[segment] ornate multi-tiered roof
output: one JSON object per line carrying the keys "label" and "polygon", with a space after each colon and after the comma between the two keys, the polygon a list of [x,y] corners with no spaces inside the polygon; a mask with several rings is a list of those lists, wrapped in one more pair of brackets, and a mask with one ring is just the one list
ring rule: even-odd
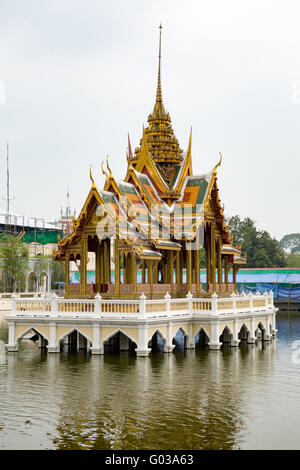
{"label": "ornate multi-tiered roof", "polygon": [[[148,121],[149,125],[145,128],[145,137],[147,144],[148,151],[150,152],[151,156],[166,183],[167,183],[171,189],[175,173],[183,159],[183,152],[174,133],[171,123],[171,119],[169,113],[166,111],[163,103],[161,85],[161,25],[160,28],[159,53],[158,79],[156,97],[156,101],[152,112],[148,117]],[[141,149],[141,147],[135,148],[135,155],[129,158],[133,165],[138,161]],[[140,143],[142,146],[142,139]]]}
{"label": "ornate multi-tiered roof", "polygon": [[[75,287],[67,286],[67,295],[88,295],[98,291],[109,296],[135,296],[143,292],[155,296],[169,291],[174,295],[184,295],[188,292],[203,293],[203,286],[200,280],[200,247],[204,245],[206,253],[206,292],[219,291],[229,292],[228,276],[229,268],[233,268],[234,284],[237,268],[247,260],[241,254],[241,248],[232,246],[232,237],[225,222],[224,208],[221,204],[217,184],[217,167],[221,164],[221,160],[207,173],[200,175],[192,175],[192,130],[190,134],[187,152],[182,151],[172,129],[170,116],[163,104],[161,86],[161,30],[160,26],[158,80],[154,109],[148,118],[148,126],[144,128],[139,146],[132,155],[130,144],[127,155],[127,172],[123,181],[116,181],[107,162],[107,172],[101,167],[106,177],[103,191],[97,188],[91,174],[92,186],[83,208],[74,224],[74,232],[60,243],[55,259],[80,261],[81,284],[79,293]],[[86,263],[88,250],[95,253],[95,283],[89,287],[86,279]],[[110,268],[112,260],[115,274],[112,282]],[[140,282],[136,279],[139,266],[142,273]],[[224,264],[225,282],[223,285],[222,270]],[[174,283],[174,267],[177,275]],[[186,266],[186,275],[184,280],[184,266]],[[216,283],[216,266],[218,274]]]}

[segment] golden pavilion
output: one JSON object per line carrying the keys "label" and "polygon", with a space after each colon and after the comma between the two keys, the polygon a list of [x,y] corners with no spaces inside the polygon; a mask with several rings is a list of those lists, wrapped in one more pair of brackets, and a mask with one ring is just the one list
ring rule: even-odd
{"label": "golden pavilion", "polygon": [[[241,254],[241,246],[233,246],[233,238],[225,221],[224,208],[221,204],[217,182],[217,169],[222,159],[207,173],[193,176],[192,163],[192,129],[186,153],[181,149],[172,127],[171,118],[163,103],[161,83],[161,30],[160,26],[158,73],[156,99],[152,113],[148,117],[148,124],[143,130],[140,146],[133,152],[128,137],[127,162],[127,171],[123,181],[116,181],[107,162],[107,170],[102,167],[102,171],[106,178],[103,190],[97,187],[90,171],[91,188],[78,218],[73,220],[73,232],[58,243],[58,250],[53,254],[54,259],[64,262],[66,275],[65,298],[93,298],[98,293],[105,299],[135,299],[145,294],[148,298],[162,298],[167,292],[173,297],[184,297],[189,293],[199,297],[208,297],[215,293],[226,297],[236,290],[236,275],[240,266],[246,263],[246,256]],[[70,264],[73,260],[80,273],[80,283],[70,283]],[[95,261],[95,279],[90,283],[87,274],[87,264],[92,254]],[[200,256],[206,259],[205,284],[200,275]],[[229,283],[229,273],[232,269],[232,283]]]}

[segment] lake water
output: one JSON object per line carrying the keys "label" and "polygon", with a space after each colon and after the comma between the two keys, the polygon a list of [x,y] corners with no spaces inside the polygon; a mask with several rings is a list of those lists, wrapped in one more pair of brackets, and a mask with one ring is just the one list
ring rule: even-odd
{"label": "lake water", "polygon": [[300,354],[298,359],[296,350],[292,349],[293,341],[300,340],[300,314],[279,312],[277,318],[278,337],[270,343],[259,342],[255,345],[241,344],[239,348],[226,347],[218,352],[207,349],[184,350],[180,337],[173,354],[164,354],[159,350],[146,358],[136,358],[134,353],[109,351],[103,356],[93,356],[86,352],[72,353],[48,354],[39,350],[33,342],[22,340],[18,353],[7,353],[5,349],[8,331],[4,323],[0,327],[0,449],[152,449],[156,450],[165,449],[300,449],[299,425],[300,421]]}

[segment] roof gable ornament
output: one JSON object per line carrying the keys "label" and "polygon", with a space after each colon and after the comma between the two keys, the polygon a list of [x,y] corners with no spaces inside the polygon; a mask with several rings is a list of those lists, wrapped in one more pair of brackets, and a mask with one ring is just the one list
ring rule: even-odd
{"label": "roof gable ornament", "polygon": [[213,172],[215,175],[217,172],[217,167],[221,165],[222,160],[222,156],[221,152],[219,152],[220,158],[219,162],[215,165]]}
{"label": "roof gable ornament", "polygon": [[96,188],[96,186],[93,178],[92,175],[91,168],[92,170],[92,165],[90,165],[90,179],[92,183],[92,188]]}
{"label": "roof gable ornament", "polygon": [[106,179],[107,181],[109,177],[106,171],[104,170],[103,165],[104,162],[102,160],[101,165],[101,167],[103,175],[105,175]]}

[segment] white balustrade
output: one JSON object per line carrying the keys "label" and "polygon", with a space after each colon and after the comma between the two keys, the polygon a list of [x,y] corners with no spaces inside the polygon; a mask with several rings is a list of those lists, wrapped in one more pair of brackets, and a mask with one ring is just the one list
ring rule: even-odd
{"label": "white balustrade", "polygon": [[42,298],[19,298],[15,295],[11,295],[11,314],[21,316],[42,316],[75,317],[132,318],[138,318],[143,317],[150,318],[184,316],[204,316],[237,315],[246,314],[270,310],[274,310],[273,297],[273,293],[264,293],[263,295],[251,293],[247,295],[244,293],[238,295],[234,293],[229,297],[220,297],[214,292],[210,298],[198,298],[189,293],[185,298],[173,298],[167,293],[163,299],[149,299],[143,294],[137,299],[130,300],[102,299],[98,293],[94,299],[68,299],[59,297],[55,294],[49,295]]}

